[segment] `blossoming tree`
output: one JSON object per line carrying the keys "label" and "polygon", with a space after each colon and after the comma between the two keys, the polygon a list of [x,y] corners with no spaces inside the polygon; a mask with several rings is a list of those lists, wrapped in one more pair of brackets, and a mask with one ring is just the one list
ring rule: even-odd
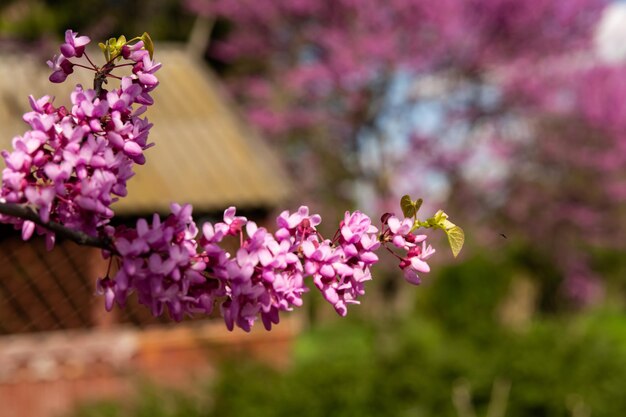
{"label": "blossoming tree", "polygon": [[[479,225],[490,222],[487,234],[502,243],[494,229],[499,228],[550,260],[563,273],[566,293],[581,292],[572,287],[598,285],[588,254],[590,246],[623,248],[624,222],[619,220],[624,197],[623,142],[623,64],[614,67],[598,61],[593,51],[594,32],[607,0],[550,1],[482,0],[457,1],[399,0],[349,0],[327,1],[305,0],[187,0],[188,7],[200,14],[223,22],[208,51],[212,59],[225,63],[230,89],[244,106],[252,122],[289,146],[299,163],[305,151],[321,161],[332,161],[317,175],[326,180],[319,193],[331,190],[340,199],[346,195],[340,176],[371,185],[373,198],[385,204],[396,191],[419,193],[431,182],[411,180],[431,174],[444,179],[449,205]],[[596,185],[589,186],[589,178],[596,178]],[[504,219],[496,227],[492,219]]]}
{"label": "blossoming tree", "polygon": [[[420,284],[419,275],[431,271],[427,261],[436,251],[426,243],[426,235],[418,233],[419,228],[438,228],[446,233],[455,256],[460,250],[464,240],[463,230],[450,222],[443,210],[423,221],[416,216],[422,201],[405,196],[401,199],[402,217],[384,213],[379,229],[367,215],[358,211],[346,213],[333,238],[325,238],[316,230],[322,219],[303,205],[296,212],[283,211],[277,219],[277,230],[271,232],[236,214],[235,207],[226,208],[222,222],[195,225],[191,205],[172,203],[170,215],[163,219],[157,213],[149,220],[140,218],[134,228],[110,225],[115,215],[113,203],[127,194],[126,185],[133,175],[134,165],[146,163],[151,124],[142,115],[153,102],[150,94],[159,84],[156,74],[161,65],[153,59],[153,43],[147,33],[129,40],[123,36],[100,43],[105,63],[96,65],[85,49],[91,40],[68,29],[60,54],[47,63],[52,69],[51,82],[62,82],[77,69],[94,72],[93,89],[77,85],[70,97],[71,107],[55,106],[51,97],[29,98],[32,110],[22,117],[31,129],[13,139],[13,150],[1,152],[5,161],[0,192],[0,221],[14,225],[26,241],[36,234],[44,236],[50,250],[58,237],[100,248],[110,267],[96,282],[108,311],[116,304],[123,308],[132,292],[156,316],[167,310],[174,319],[180,320],[187,314],[211,314],[217,304],[229,330],[236,326],[249,331],[259,316],[267,329],[279,321],[279,313],[302,305],[302,296],[307,290],[305,280],[308,276],[339,315],[346,316],[348,304],[358,304],[365,282],[372,279],[370,268],[378,261],[377,249],[384,248],[396,257],[406,280],[413,284]],[[222,244],[231,237],[240,245],[233,254]],[[110,81],[119,86],[106,89]],[[119,73],[130,68],[129,76]]]}
{"label": "blossoming tree", "polygon": [[[243,105],[251,121],[277,140],[291,146],[299,164],[308,151],[319,161],[330,161],[320,175],[326,187],[340,200],[345,193],[336,175],[370,184],[384,200],[402,181],[395,167],[402,165],[418,166],[417,171],[435,167],[450,176],[464,169],[472,153],[444,146],[442,138],[454,130],[469,130],[487,118],[495,125],[502,112],[484,97],[489,94],[504,99],[494,104],[506,109],[512,96],[497,95],[504,74],[517,69],[534,71],[533,64],[547,56],[566,54],[588,43],[590,28],[604,0],[573,0],[566,5],[550,0],[541,0],[528,3],[511,0],[430,1],[426,0],[343,0],[336,1],[293,0],[186,0],[190,9],[201,15],[228,22],[227,29],[212,42],[209,53],[212,58],[228,65],[231,70],[226,74],[232,91]],[[414,149],[398,153],[398,134],[424,139],[423,118],[416,125],[414,109],[432,99],[419,88],[434,80],[441,86],[434,103],[444,119],[436,133],[428,136],[425,144],[416,140]],[[418,180],[406,188],[416,189],[422,185]],[[375,157],[366,156],[373,148]]]}

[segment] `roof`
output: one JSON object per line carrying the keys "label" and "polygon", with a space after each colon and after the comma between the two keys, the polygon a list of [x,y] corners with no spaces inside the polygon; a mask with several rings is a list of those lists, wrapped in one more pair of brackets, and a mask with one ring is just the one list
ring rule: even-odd
{"label": "roof", "polygon": [[[233,205],[244,208],[273,208],[289,196],[290,185],[287,175],[279,160],[266,143],[242,121],[220,88],[215,77],[204,63],[188,54],[183,46],[156,46],[155,59],[164,65],[158,74],[160,84],[153,94],[155,104],[148,109],[147,116],[154,125],[149,140],[157,145],[146,151],[147,164],[136,168],[136,176],[128,182],[128,196],[115,203],[116,213],[124,215],[138,215],[154,211],[167,212],[171,202],[192,203],[196,212],[212,212]],[[48,80],[49,70],[41,58],[24,54],[0,54],[0,149],[9,149],[13,137],[28,129],[20,117],[29,109],[27,96],[31,94],[38,97],[48,94],[56,96],[55,105],[69,104],[69,93],[77,82],[91,88],[92,83],[91,72],[77,68],[64,84],[51,84]]]}

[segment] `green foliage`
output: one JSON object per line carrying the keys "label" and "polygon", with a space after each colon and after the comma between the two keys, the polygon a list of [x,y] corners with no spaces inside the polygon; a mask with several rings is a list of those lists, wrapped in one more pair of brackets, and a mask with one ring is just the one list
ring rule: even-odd
{"label": "green foliage", "polygon": [[401,197],[400,205],[403,215],[407,218],[415,217],[417,213],[423,202],[421,198],[415,201],[413,201],[409,195],[405,195]]}
{"label": "green foliage", "polygon": [[140,40],[142,40],[144,44],[144,49],[146,49],[149,53],[149,55],[151,59],[153,58],[154,50],[154,44],[148,32],[145,32],[141,35]]}
{"label": "green foliage", "polygon": [[458,332],[476,337],[492,337],[497,336],[498,325],[495,321],[495,316],[499,305],[509,290],[512,277],[516,272],[506,264],[483,256],[475,256],[460,264],[452,265],[442,269],[432,281],[432,285],[419,291],[417,302],[419,311],[416,315],[437,318],[437,324],[452,334]]}
{"label": "green foliage", "polygon": [[434,216],[423,222],[416,222],[419,226],[443,230],[446,234],[447,238],[454,257],[457,257],[463,247],[465,240],[464,230],[450,221],[447,214],[442,210],[438,210]]}
{"label": "green foliage", "polygon": [[198,417],[207,416],[207,404],[192,395],[169,389],[159,388],[149,383],[144,383],[137,396],[135,404],[122,404],[111,401],[103,401],[93,404],[85,404],[79,407],[70,417],[192,417]]}
{"label": "green foliage", "polygon": [[465,242],[465,237],[463,229],[450,221],[447,214],[442,210],[437,211],[434,216],[423,221],[417,220],[417,214],[423,202],[421,198],[413,201],[409,195],[402,195],[400,202],[401,209],[405,218],[414,218],[414,223],[412,231],[420,227],[429,228],[440,229],[445,232],[454,257],[458,256]]}
{"label": "green foliage", "polygon": [[127,43],[125,36],[122,35],[118,38],[113,37],[109,39],[104,43],[99,43],[98,45],[102,51],[104,55],[105,61],[109,62],[117,58],[121,58],[122,49]]}
{"label": "green foliage", "polygon": [[123,34],[118,38],[113,37],[108,39],[105,43],[100,42],[98,45],[104,55],[104,58],[107,63],[117,59],[118,60],[122,58],[122,50],[124,46],[129,45],[136,41],[143,41],[143,47],[140,49],[144,49],[149,52],[150,58],[152,59],[154,52],[154,45],[150,36],[146,31],[140,36],[127,41],[125,36]]}
{"label": "green foliage", "polygon": [[81,33],[99,34],[99,39],[114,33],[141,33],[147,30],[155,40],[186,41],[195,18],[185,7],[184,3],[179,0],[147,0],[125,1],[97,0],[4,0],[0,5],[0,35],[29,41],[56,38],[68,28]]}
{"label": "green foliage", "polygon": [[[388,336],[393,350],[378,353],[376,337],[359,327],[343,329],[350,339],[359,338],[364,346],[368,341],[374,342],[362,351],[353,352],[348,349],[328,350],[320,343],[317,357],[297,364],[294,370],[283,376],[269,370],[251,366],[228,368],[220,383],[213,415],[222,417],[233,416],[318,416],[456,416],[451,399],[452,388],[462,379],[468,381],[472,389],[474,404],[480,415],[484,415],[490,400],[492,385],[496,379],[508,380],[512,384],[507,417],[538,416],[568,416],[572,401],[579,401],[591,409],[594,416],[615,416],[625,409],[626,401],[621,392],[626,380],[626,356],[623,345],[617,344],[614,336],[585,329],[577,324],[566,326],[557,321],[536,324],[524,334],[495,333],[491,344],[464,338],[462,334],[442,332],[433,321],[411,320],[397,325]],[[624,333],[626,326],[622,319],[618,333]],[[308,336],[315,339],[324,337],[323,333]]]}
{"label": "green foliage", "polygon": [[462,228],[458,226],[454,226],[448,229],[445,229],[449,244],[453,253],[454,257],[457,257],[461,250],[464,244],[465,238],[464,232]]}
{"label": "green foliage", "polygon": [[0,5],[0,35],[11,35],[24,40],[32,41],[38,39],[44,34],[51,33],[57,29],[59,24],[59,16],[52,10],[39,2],[33,2],[27,10],[27,13],[21,13],[18,18],[11,18],[3,12],[3,8],[4,4]]}

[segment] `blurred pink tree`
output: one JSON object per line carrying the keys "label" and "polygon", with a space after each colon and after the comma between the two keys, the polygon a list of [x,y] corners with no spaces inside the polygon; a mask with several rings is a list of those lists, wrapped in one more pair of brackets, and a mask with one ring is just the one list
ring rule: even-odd
{"label": "blurred pink tree", "polygon": [[594,302],[601,298],[604,292],[599,273],[594,270],[592,255],[595,249],[624,250],[623,237],[626,227],[622,205],[626,197],[626,138],[625,134],[626,112],[623,102],[626,93],[625,66],[621,64],[606,65],[593,60],[587,53],[570,59],[569,66],[562,62],[537,74],[533,78],[519,79],[508,87],[518,95],[525,120],[532,128],[532,141],[520,153],[509,159],[511,170],[517,174],[508,181],[508,198],[505,207],[508,218],[524,232],[528,241],[552,256],[566,273],[564,289],[569,296],[582,303]]}
{"label": "blurred pink tree", "polygon": [[[502,218],[507,232],[551,258],[566,277],[564,290],[584,303],[601,293],[587,254],[590,246],[620,247],[619,203],[625,197],[623,118],[623,69],[598,63],[591,52],[594,31],[607,1],[593,0],[519,2],[515,0],[428,1],[424,0],[241,0],[187,0],[188,5],[194,12],[226,23],[208,50],[210,57],[227,64],[226,80],[252,121],[287,150],[294,166],[293,174],[304,180],[311,190],[333,202],[368,198],[384,208],[396,193],[433,194],[433,190],[414,188],[435,183],[451,211],[479,223]],[[415,181],[426,176],[442,181]],[[493,221],[488,235],[495,236]]]}

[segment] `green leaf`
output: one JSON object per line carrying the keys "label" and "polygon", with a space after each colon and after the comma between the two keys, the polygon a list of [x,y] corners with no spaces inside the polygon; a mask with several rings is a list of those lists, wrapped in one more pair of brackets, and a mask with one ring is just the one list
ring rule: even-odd
{"label": "green leaf", "polygon": [[433,216],[427,219],[426,220],[426,226],[424,227],[430,227],[438,229],[446,230],[445,223],[446,222],[448,217],[446,213],[442,210],[438,210]]}
{"label": "green leaf", "polygon": [[400,201],[400,205],[403,213],[406,219],[407,218],[414,217],[416,213],[416,209],[415,204],[411,199],[409,195],[403,195]]}
{"label": "green leaf", "polygon": [[110,47],[111,49],[110,53],[111,55],[111,59],[117,59],[117,58],[121,59],[122,52],[122,48],[127,44],[126,39],[124,35],[121,35],[116,41],[115,38]]}
{"label": "green leaf", "polygon": [[151,59],[153,58],[154,48],[154,44],[150,36],[147,32],[144,32],[141,37],[141,41],[142,40],[144,44],[144,48],[149,52],[149,55]]}
{"label": "green leaf", "polygon": [[464,232],[458,225],[446,230],[445,231],[454,257],[457,257],[461,250],[464,244],[465,239]]}
{"label": "green leaf", "polygon": [[443,230],[449,230],[457,226],[446,218],[440,224]]}
{"label": "green leaf", "polygon": [[106,44],[101,42],[98,45],[102,51],[104,55],[106,61],[110,60],[109,59],[108,50],[108,40]]}
{"label": "green leaf", "polygon": [[401,197],[400,205],[403,213],[406,218],[416,217],[417,213],[422,205],[423,201],[421,198],[413,201],[409,195],[405,195]]}
{"label": "green leaf", "polygon": [[420,198],[414,202],[413,203],[415,207],[415,212],[417,213],[421,207],[424,199]]}
{"label": "green leaf", "polygon": [[461,227],[457,226],[448,219],[448,215],[442,210],[438,210],[435,215],[424,222],[420,222],[420,226],[431,228],[439,229],[443,230],[446,234],[454,257],[457,257],[463,247],[465,239],[464,232]]}

